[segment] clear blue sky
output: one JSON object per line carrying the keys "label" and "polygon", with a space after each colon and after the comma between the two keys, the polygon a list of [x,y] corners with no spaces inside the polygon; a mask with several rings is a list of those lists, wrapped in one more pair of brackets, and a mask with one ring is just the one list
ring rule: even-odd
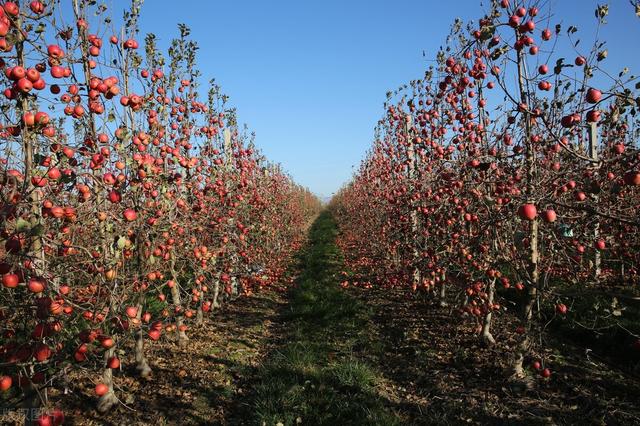
{"label": "clear blue sky", "polygon": [[[198,65],[203,72],[203,82],[214,76],[238,111],[240,123],[246,123],[257,135],[256,142],[269,159],[281,163],[296,181],[308,187],[317,194],[327,196],[347,182],[370,146],[374,127],[381,114],[386,92],[421,76],[447,35],[450,23],[457,17],[467,20],[479,17],[482,12],[479,0],[438,1],[418,0],[242,0],[224,1],[202,0],[146,0],[142,10],[141,29],[143,33],[155,32],[163,46],[177,34],[177,23],[187,23],[200,46]],[[624,63],[640,74],[640,24],[627,0],[611,0],[609,22],[602,34],[609,44],[609,68],[615,72]],[[574,24],[587,35],[595,25],[594,10],[598,0],[551,0],[558,17],[563,17],[565,25]]]}

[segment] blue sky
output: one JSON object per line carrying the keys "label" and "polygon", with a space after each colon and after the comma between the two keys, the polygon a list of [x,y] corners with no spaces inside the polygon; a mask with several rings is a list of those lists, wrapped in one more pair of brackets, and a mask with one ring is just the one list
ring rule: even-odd
{"label": "blue sky", "polygon": [[[187,23],[200,46],[198,63],[205,82],[213,76],[238,110],[239,120],[256,133],[256,143],[269,159],[280,163],[297,181],[321,196],[330,195],[349,179],[370,145],[375,124],[381,116],[386,92],[421,76],[447,35],[450,24],[457,17],[467,20],[480,17],[482,9],[478,0],[439,1],[379,0],[251,0],[218,1],[192,0],[146,0],[140,21],[142,33],[155,32],[162,47],[177,35],[177,23]],[[640,74],[640,24],[627,0],[612,0],[608,26],[601,33],[609,45],[609,67],[616,72],[623,63]],[[585,0],[550,0],[556,12],[553,23],[563,17],[566,26],[572,24],[588,35],[595,26],[594,11],[597,1]]]}

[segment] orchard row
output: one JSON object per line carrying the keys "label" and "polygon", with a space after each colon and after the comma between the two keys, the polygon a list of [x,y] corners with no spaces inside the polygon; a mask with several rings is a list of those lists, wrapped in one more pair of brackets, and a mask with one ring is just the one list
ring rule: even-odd
{"label": "orchard row", "polygon": [[[185,346],[191,326],[197,325],[225,298],[243,296],[281,281],[292,253],[299,248],[307,224],[320,208],[318,200],[263,157],[253,146],[253,137],[237,126],[235,111],[213,81],[202,87],[196,65],[197,43],[189,38],[189,29],[180,25],[180,34],[163,55],[151,33],[142,40],[137,27],[142,0],[133,0],[118,29],[104,6],[79,0],[20,3],[7,1],[0,8],[0,82],[3,92],[0,102],[0,279],[0,395],[3,407],[52,408],[57,402],[47,400],[53,388],[62,396],[65,382],[78,369],[94,385],[98,411],[107,412],[118,402],[117,383],[122,363],[134,362],[140,377],[152,374],[144,348],[165,337]],[[38,417],[38,424],[61,424],[65,415],[59,409]]]}
{"label": "orchard row", "polygon": [[[389,96],[384,117],[378,123],[374,144],[351,182],[332,200],[341,230],[340,243],[348,262],[344,285],[406,287],[439,300],[442,305],[454,305],[461,321],[473,321],[480,339],[489,346],[496,342],[491,328],[497,314],[508,319],[500,322],[514,337],[512,368],[515,377],[527,376],[527,366],[548,378],[552,371],[531,352],[550,319],[571,318],[571,304],[594,293],[623,304],[634,296],[640,280],[640,152],[638,148],[639,80],[625,68],[618,71],[607,67],[607,49],[602,40],[579,44],[577,28],[553,23],[561,20],[556,11],[540,8],[546,2],[501,0],[474,23],[455,22],[446,43],[423,78],[411,82]],[[594,26],[585,31],[587,39],[606,23],[608,8],[600,5],[595,12]],[[639,331],[628,330],[624,350],[640,350]],[[587,324],[595,324],[593,316],[607,314],[590,309]],[[615,321],[624,309],[618,309],[614,315],[607,315]]]}

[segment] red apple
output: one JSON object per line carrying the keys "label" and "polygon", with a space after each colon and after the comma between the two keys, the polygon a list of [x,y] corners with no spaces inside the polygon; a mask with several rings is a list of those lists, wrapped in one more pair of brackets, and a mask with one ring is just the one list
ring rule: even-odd
{"label": "red apple", "polygon": [[556,212],[552,209],[548,209],[543,212],[542,213],[541,215],[544,221],[548,223],[552,223],[556,221],[557,217]]}
{"label": "red apple", "polygon": [[537,217],[537,209],[535,205],[533,204],[528,203],[523,205],[519,207],[518,213],[521,219],[526,220],[532,221],[533,220]]}
{"label": "red apple", "polygon": [[65,417],[63,411],[59,409],[54,409],[51,415],[52,419],[53,417],[53,422],[55,426],[61,425],[64,423]]}
{"label": "red apple", "polygon": [[617,143],[613,145],[612,150],[614,153],[618,154],[622,154],[625,150],[625,145],[622,143]]}
{"label": "red apple", "polygon": [[15,2],[9,1],[5,3],[3,7],[5,12],[10,15],[15,16],[19,15],[20,10],[18,6]]}
{"label": "red apple", "polygon": [[597,110],[591,110],[587,112],[586,117],[587,122],[592,123],[596,123],[600,121],[601,117],[601,111]]}
{"label": "red apple", "polygon": [[9,376],[0,376],[0,391],[5,391],[9,389],[12,385],[12,378]]}
{"label": "red apple", "polygon": [[624,174],[624,178],[623,178],[626,185],[633,186],[640,186],[640,172],[635,170],[628,172]]}
{"label": "red apple", "polygon": [[8,288],[14,288],[18,286],[19,280],[19,276],[16,274],[5,274],[2,279],[3,283],[4,286]]}
{"label": "red apple", "polygon": [[61,174],[62,175],[59,169],[55,167],[52,167],[47,173],[48,178],[55,181],[61,178]]}
{"label": "red apple", "polygon": [[31,0],[30,7],[31,11],[36,14],[41,14],[43,13],[45,8],[43,4],[39,1],[37,0],[33,0],[32,2]]}
{"label": "red apple", "polygon": [[57,45],[48,45],[47,50],[48,54],[53,58],[57,59],[61,59],[64,55],[64,51]]}
{"label": "red apple", "polygon": [[129,316],[131,318],[135,318],[137,315],[137,308],[133,306],[128,306],[125,311],[128,317]]}
{"label": "red apple", "polygon": [[559,314],[564,315],[566,314],[568,309],[566,305],[564,304],[557,304],[556,306],[556,310]]}
{"label": "red apple", "polygon": [[31,292],[35,293],[39,293],[43,292],[46,286],[44,279],[40,278],[31,278],[28,283],[28,288]]}
{"label": "red apple", "polygon": [[106,338],[101,339],[101,346],[106,349],[108,349],[114,346],[115,343],[113,339],[108,337],[104,337]]}
{"label": "red apple", "polygon": [[107,364],[108,368],[113,369],[118,369],[120,366],[120,362],[118,358],[116,357],[111,357],[107,362]]}
{"label": "red apple", "polygon": [[95,392],[97,396],[102,396],[108,393],[109,389],[109,388],[106,384],[102,383],[98,383],[95,387]]}
{"label": "red apple", "polygon": [[600,101],[602,97],[602,93],[598,90],[593,88],[589,88],[587,92],[586,97],[587,102],[591,104],[594,104]]}
{"label": "red apple", "polygon": [[131,222],[137,219],[137,213],[132,209],[127,209],[123,212],[123,216],[126,221]]}
{"label": "red apple", "polygon": [[37,345],[34,351],[34,359],[38,362],[42,362],[46,360],[51,356],[52,352],[50,348],[45,344],[40,344],[38,345]]}
{"label": "red apple", "polygon": [[35,423],[38,426],[53,426],[53,417],[47,414],[41,414],[37,419]]}

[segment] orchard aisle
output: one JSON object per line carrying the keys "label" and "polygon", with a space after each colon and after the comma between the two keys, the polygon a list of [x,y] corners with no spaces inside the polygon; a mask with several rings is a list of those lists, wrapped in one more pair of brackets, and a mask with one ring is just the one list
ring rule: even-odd
{"label": "orchard aisle", "polygon": [[256,371],[250,388],[254,390],[248,401],[229,423],[238,424],[294,425],[299,424],[324,425],[369,424],[405,424],[407,419],[401,416],[399,408],[385,396],[386,383],[371,356],[381,349],[371,321],[371,313],[366,306],[339,286],[339,275],[342,270],[341,254],[335,244],[336,226],[330,213],[325,210],[310,228],[308,245],[300,253],[295,279],[295,285],[290,294],[289,304],[283,312],[283,341],[267,358],[265,363]]}

